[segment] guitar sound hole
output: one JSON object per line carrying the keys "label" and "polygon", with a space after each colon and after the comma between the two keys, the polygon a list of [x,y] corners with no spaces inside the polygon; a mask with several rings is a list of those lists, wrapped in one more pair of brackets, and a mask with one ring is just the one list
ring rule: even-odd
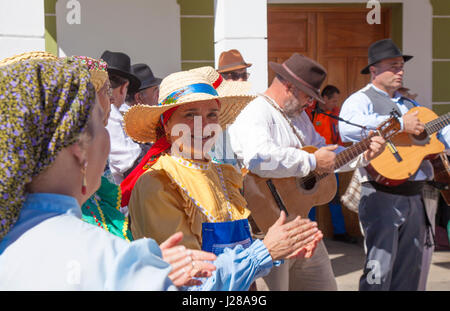
{"label": "guitar sound hole", "polygon": [[309,190],[313,189],[316,183],[316,177],[313,175],[307,175],[309,176],[300,179],[300,185],[303,189],[308,190]]}
{"label": "guitar sound hole", "polygon": [[427,139],[428,135],[426,131],[424,131],[418,135],[413,135],[414,139],[419,140],[417,141],[422,141]]}

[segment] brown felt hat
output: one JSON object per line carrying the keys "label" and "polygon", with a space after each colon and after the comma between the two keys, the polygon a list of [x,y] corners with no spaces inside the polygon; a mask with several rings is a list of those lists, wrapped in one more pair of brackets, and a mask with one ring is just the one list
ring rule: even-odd
{"label": "brown felt hat", "polygon": [[281,64],[273,62],[269,62],[269,65],[273,71],[291,83],[296,87],[308,95],[321,102],[324,102],[320,94],[320,88],[327,75],[326,69],[321,65],[313,60],[303,55],[296,53],[294,53],[291,57]]}
{"label": "brown felt hat", "polygon": [[222,52],[219,58],[219,68],[216,70],[220,73],[223,73],[237,70],[250,67],[253,64],[247,63],[245,62],[242,56],[238,50],[234,49],[228,51]]}

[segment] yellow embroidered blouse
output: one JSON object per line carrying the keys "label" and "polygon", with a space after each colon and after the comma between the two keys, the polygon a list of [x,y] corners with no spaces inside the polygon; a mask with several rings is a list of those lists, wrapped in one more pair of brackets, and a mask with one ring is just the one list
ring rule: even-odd
{"label": "yellow embroidered blouse", "polygon": [[231,165],[225,164],[207,163],[183,159],[164,154],[159,160],[138,179],[134,188],[128,205],[131,218],[131,229],[133,237],[137,239],[144,237],[154,238],[159,244],[178,231],[183,231],[184,237],[181,244],[193,249],[201,249],[202,233],[202,222],[221,222],[248,218],[250,212],[246,207],[246,202],[239,190],[242,186],[242,177]]}

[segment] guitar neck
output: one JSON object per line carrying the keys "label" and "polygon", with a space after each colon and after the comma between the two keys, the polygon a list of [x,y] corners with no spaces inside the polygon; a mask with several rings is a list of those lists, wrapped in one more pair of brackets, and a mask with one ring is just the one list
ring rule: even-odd
{"label": "guitar neck", "polygon": [[336,169],[340,168],[348,163],[354,159],[359,155],[368,149],[370,145],[370,137],[364,139],[357,143],[349,147],[338,154],[337,153],[335,164],[335,169]]}
{"label": "guitar neck", "polygon": [[[370,137],[368,137],[353,145],[347,148],[338,154],[336,156],[335,164],[334,168],[335,170],[340,168],[348,163],[354,159],[359,155],[368,149],[370,145]],[[330,174],[326,173],[318,173],[320,174],[316,174],[316,178],[319,180],[324,178]]]}
{"label": "guitar neck", "polygon": [[450,124],[450,113],[448,113],[440,117],[425,124],[425,129],[426,131],[429,135],[434,133],[440,130],[449,124]]}

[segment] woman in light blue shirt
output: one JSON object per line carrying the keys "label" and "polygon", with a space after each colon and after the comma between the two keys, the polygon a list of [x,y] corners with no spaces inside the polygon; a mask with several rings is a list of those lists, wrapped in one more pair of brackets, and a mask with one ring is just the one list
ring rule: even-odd
{"label": "woman in light blue shirt", "polygon": [[[198,289],[205,290],[244,290],[258,277],[267,274],[273,265],[271,253],[283,257],[297,250],[276,242],[288,233],[293,221],[283,225],[285,214],[271,233],[273,245],[266,246],[258,240],[246,249],[239,247],[228,249],[218,257],[206,252],[187,250],[175,245],[182,239],[179,234],[170,238],[159,247],[153,239],[141,239],[130,243],[82,220],[80,207],[98,188],[109,150],[109,137],[102,123],[103,113],[101,106],[95,101],[95,91],[91,83],[88,68],[76,60],[51,59],[31,53],[6,63],[0,62],[0,177],[0,290],[176,290],[184,285],[196,285],[200,282],[193,277],[208,277]],[[286,239],[305,238],[299,234]]]}

